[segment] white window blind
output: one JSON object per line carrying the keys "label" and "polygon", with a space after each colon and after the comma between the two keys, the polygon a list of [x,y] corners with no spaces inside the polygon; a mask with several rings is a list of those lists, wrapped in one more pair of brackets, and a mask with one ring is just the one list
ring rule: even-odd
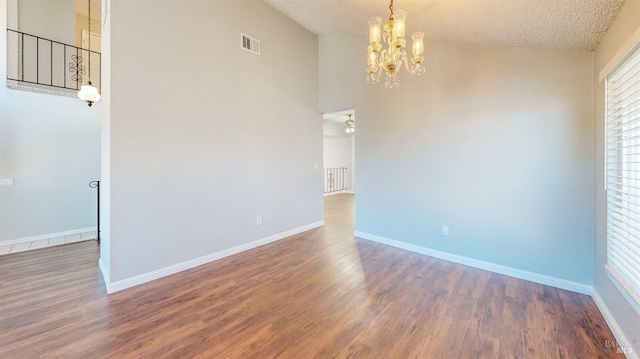
{"label": "white window blind", "polygon": [[630,298],[640,305],[640,47],[636,47],[607,78],[606,85],[606,164],[607,213],[607,269]]}

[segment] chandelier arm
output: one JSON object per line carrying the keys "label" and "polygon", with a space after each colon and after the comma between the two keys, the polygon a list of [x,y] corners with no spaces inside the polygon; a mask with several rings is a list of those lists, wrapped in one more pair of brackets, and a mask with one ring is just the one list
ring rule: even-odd
{"label": "chandelier arm", "polygon": [[381,75],[382,71],[383,63],[382,58],[383,56],[381,52],[377,54],[376,60],[377,66],[376,77],[379,79]]}
{"label": "chandelier arm", "polygon": [[405,55],[403,59],[403,60],[405,67],[406,70],[409,74],[414,75],[416,73],[415,69],[413,69],[409,64],[408,59]]}

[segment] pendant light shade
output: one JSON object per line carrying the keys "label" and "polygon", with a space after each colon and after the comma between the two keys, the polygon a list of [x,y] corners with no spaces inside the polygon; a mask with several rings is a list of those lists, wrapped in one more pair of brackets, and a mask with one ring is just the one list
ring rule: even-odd
{"label": "pendant light shade", "polygon": [[78,97],[82,100],[88,103],[88,106],[92,106],[93,103],[96,102],[100,101],[101,97],[96,87],[92,86],[91,82],[89,81],[87,85],[82,85],[80,90],[78,93]]}

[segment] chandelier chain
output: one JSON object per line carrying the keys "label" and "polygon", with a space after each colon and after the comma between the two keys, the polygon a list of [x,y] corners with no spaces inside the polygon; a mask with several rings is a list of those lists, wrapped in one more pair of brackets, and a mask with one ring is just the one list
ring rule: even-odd
{"label": "chandelier chain", "polygon": [[88,49],[89,51],[87,52],[88,58],[88,66],[89,64],[88,71],[89,83],[91,83],[91,52],[90,54],[91,48],[91,0],[88,0]]}
{"label": "chandelier chain", "polygon": [[91,47],[91,35],[90,37],[91,31],[91,0],[88,0],[88,33],[89,31],[88,43],[89,51]]}
{"label": "chandelier chain", "polygon": [[393,0],[391,0],[390,3],[389,10],[390,8],[390,15],[389,20],[392,20],[393,18]]}

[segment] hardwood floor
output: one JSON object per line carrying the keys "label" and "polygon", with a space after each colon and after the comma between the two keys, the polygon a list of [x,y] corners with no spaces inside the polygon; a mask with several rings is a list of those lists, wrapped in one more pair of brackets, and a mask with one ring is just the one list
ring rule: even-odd
{"label": "hardwood floor", "polygon": [[0,257],[0,358],[400,358],[622,358],[610,344],[616,341],[590,297],[468,267],[382,245],[353,237],[353,198],[347,194],[325,199],[326,226],[165,278],[107,296],[97,265],[98,249],[94,241]]}

